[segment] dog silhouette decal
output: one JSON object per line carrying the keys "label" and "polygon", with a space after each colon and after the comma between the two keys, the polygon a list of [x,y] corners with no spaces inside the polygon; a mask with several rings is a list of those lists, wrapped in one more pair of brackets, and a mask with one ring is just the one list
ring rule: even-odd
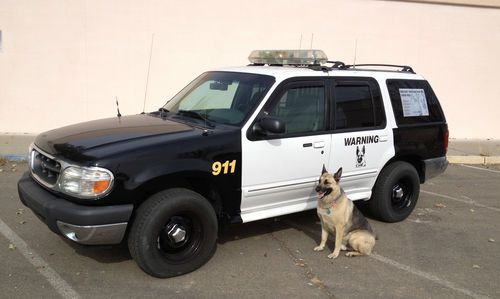
{"label": "dog silhouette decal", "polygon": [[365,167],[366,166],[365,153],[365,148],[364,144],[361,150],[360,149],[358,145],[356,148],[356,166],[357,168],[361,167]]}

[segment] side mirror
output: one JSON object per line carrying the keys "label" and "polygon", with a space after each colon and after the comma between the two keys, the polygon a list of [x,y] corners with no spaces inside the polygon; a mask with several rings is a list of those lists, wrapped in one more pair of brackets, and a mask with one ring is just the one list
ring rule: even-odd
{"label": "side mirror", "polygon": [[281,134],[285,133],[285,129],[286,127],[284,122],[280,119],[272,117],[265,117],[256,122],[253,128],[253,131],[258,134],[263,135],[268,135],[268,133],[275,134]]}

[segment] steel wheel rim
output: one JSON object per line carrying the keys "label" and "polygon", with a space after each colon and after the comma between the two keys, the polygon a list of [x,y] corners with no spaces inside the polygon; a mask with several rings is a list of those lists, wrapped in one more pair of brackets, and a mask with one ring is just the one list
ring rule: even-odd
{"label": "steel wheel rim", "polygon": [[393,186],[391,190],[391,205],[396,211],[400,211],[410,207],[413,201],[413,197],[412,184],[410,180],[406,178],[403,178],[396,182]]}
{"label": "steel wheel rim", "polygon": [[181,214],[170,217],[162,227],[158,233],[157,240],[157,249],[165,258],[172,262],[177,262],[182,263],[196,255],[202,243],[203,232],[201,224],[197,217],[195,215],[186,213],[188,214]]}

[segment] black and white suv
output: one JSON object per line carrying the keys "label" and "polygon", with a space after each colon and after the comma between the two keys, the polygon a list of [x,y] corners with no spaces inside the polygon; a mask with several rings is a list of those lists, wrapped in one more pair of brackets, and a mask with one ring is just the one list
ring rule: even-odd
{"label": "black and white suv", "polygon": [[294,50],[290,51],[254,51],[250,56],[251,65],[207,72],[199,76],[156,112],[91,121],[57,129],[40,134],[31,147],[29,157],[30,170],[18,183],[20,199],[53,231],[81,244],[115,244],[127,240],[131,255],[144,271],[156,277],[169,277],[193,271],[208,261],[215,250],[220,225],[246,222],[313,209],[316,205],[315,184],[324,164],[329,169],[343,168],[342,185],[351,200],[362,201],[374,217],[389,222],[403,221],[413,210],[418,198],[420,184],[445,170],[448,139],[447,123],[437,98],[428,82],[407,66],[381,65],[346,65],[341,62],[328,62],[323,52],[315,50]]}

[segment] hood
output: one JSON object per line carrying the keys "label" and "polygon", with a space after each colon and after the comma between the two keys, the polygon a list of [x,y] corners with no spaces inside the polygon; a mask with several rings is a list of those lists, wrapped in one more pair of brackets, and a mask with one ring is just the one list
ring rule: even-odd
{"label": "hood", "polygon": [[193,130],[193,127],[180,123],[145,114],[133,115],[96,120],[72,125],[41,133],[35,140],[35,144],[43,150],[50,154],[55,155],[63,154],[69,151],[82,153],[82,152],[106,145],[159,135],[163,135]]}

